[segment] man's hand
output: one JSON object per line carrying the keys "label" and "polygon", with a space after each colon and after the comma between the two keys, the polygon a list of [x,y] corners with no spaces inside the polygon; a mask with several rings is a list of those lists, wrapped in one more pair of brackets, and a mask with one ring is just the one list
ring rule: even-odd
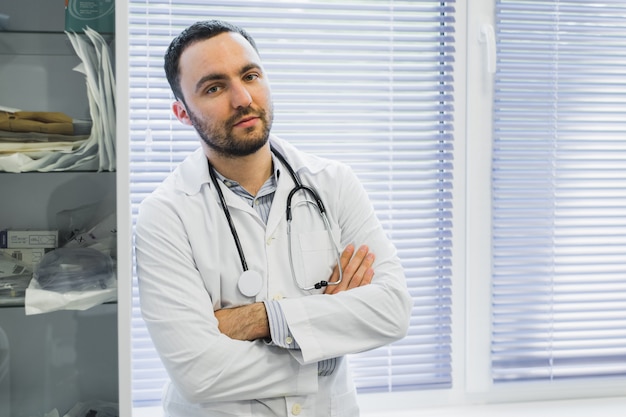
{"label": "man's hand", "polygon": [[223,309],[215,311],[215,315],[218,321],[218,327],[221,333],[233,339],[250,341],[263,338],[270,337],[270,332],[266,309],[264,303],[259,302],[234,308]]}
{"label": "man's hand", "polygon": [[[363,244],[355,253],[355,249],[354,245],[350,244],[344,250],[340,257],[343,274],[342,282],[336,285],[330,285],[325,288],[324,294],[333,294],[350,289],[370,284],[374,275],[374,271],[372,268],[375,258],[374,254],[369,252],[369,248]],[[336,282],[339,278],[338,266],[335,266],[329,282]]]}

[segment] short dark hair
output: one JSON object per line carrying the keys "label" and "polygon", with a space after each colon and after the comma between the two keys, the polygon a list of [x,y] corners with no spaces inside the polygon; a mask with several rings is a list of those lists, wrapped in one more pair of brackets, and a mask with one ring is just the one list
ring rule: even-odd
{"label": "short dark hair", "polygon": [[246,39],[258,53],[257,47],[253,38],[242,28],[228,22],[217,20],[210,20],[196,22],[184,30],[175,38],[171,42],[164,56],[164,68],[167,80],[174,95],[177,99],[184,100],[180,84],[179,62],[182,54],[187,47],[198,41],[208,39],[225,32],[231,32],[238,33]]}

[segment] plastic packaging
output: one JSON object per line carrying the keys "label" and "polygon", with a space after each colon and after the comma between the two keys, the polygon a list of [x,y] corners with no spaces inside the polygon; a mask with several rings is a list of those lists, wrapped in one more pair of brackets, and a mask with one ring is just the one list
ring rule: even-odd
{"label": "plastic packaging", "polygon": [[82,206],[57,213],[57,223],[59,230],[59,236],[60,246],[68,248],[88,247],[110,255],[112,259],[116,259],[116,244],[117,238],[115,204],[112,200],[102,200],[95,203]]}
{"label": "plastic packaging", "polygon": [[89,248],[59,248],[47,253],[35,269],[33,276],[41,289],[58,292],[77,291],[102,290],[115,286],[115,266],[111,257],[97,250]]}

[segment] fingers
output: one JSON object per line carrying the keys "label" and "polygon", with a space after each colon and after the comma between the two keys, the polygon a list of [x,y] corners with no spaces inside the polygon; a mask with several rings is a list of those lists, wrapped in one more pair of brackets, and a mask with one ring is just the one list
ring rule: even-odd
{"label": "fingers", "polygon": [[[343,268],[343,276],[341,284],[327,286],[324,292],[326,294],[335,294],[342,291],[371,283],[374,273],[372,266],[375,260],[375,255],[369,252],[369,248],[364,244],[354,253],[354,245],[348,245],[341,256],[341,264]],[[331,276],[330,282],[336,282],[339,277],[339,273],[337,267],[335,267]]]}
{"label": "fingers", "polygon": [[[354,253],[355,248],[353,244],[349,244],[344,250],[340,256],[340,260],[342,271],[346,268]],[[339,280],[339,271],[337,265],[336,265],[333,270],[331,277],[329,278],[329,282],[335,282]]]}
{"label": "fingers", "polygon": [[[349,244],[344,250],[340,258],[342,271],[346,268],[353,256],[355,251],[355,248],[353,244]],[[333,271],[337,273],[337,279],[339,278],[339,274],[338,271]],[[337,269],[336,266],[335,269]]]}
{"label": "fingers", "polygon": [[375,258],[375,254],[367,252],[357,270],[352,277],[348,285],[348,289],[354,288],[371,283],[374,273],[372,266],[374,262]]}

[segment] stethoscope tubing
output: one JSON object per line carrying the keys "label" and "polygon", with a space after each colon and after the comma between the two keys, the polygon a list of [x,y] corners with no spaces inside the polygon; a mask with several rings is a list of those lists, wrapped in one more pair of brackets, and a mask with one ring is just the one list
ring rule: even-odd
{"label": "stethoscope tubing", "polygon": [[247,262],[243,250],[239,237],[233,222],[229,211],[223,194],[218,183],[214,170],[212,166],[209,161],[209,172],[213,183],[215,187],[218,194],[223,211],[225,215],[233,238],[238,252],[242,267],[244,272],[248,270]]}
{"label": "stethoscope tubing", "polygon": [[[286,211],[288,242],[288,251],[290,267],[293,279],[297,286],[303,290],[308,291],[325,287],[331,285],[337,285],[343,281],[343,272],[341,266],[340,251],[334,239],[323,202],[316,191],[313,188],[303,185],[298,174],[293,169],[282,154],[270,145],[271,152],[278,158],[288,171],[294,182],[295,186],[288,194],[286,205]],[[335,248],[339,277],[337,281],[329,282],[323,280],[309,287],[301,286],[296,277],[293,261],[291,234],[292,210],[292,198],[297,191],[302,191],[312,196],[322,219],[330,239]],[[214,168],[208,160],[209,174],[214,185],[236,246],[244,273],[248,271],[248,267],[244,252],[235,226],[223,194],[217,180]],[[310,200],[306,200],[308,203],[313,204]]]}

